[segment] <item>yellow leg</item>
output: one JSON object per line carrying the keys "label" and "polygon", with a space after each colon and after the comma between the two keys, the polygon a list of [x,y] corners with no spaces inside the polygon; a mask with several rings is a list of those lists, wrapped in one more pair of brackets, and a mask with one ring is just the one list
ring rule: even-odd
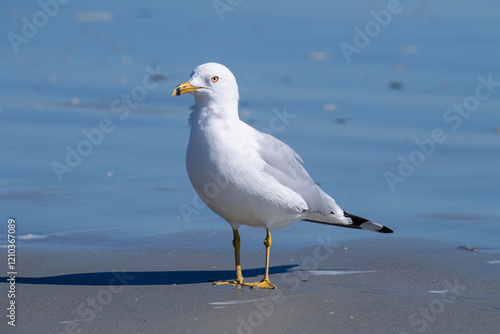
{"label": "yellow leg", "polygon": [[261,288],[273,289],[277,287],[271,283],[269,279],[269,265],[270,249],[272,241],[270,230],[267,230],[267,234],[264,243],[266,250],[266,255],[265,272],[264,277],[260,282],[250,283],[244,283],[244,285],[251,286],[257,286]]}
{"label": "yellow leg", "polygon": [[235,253],[236,278],[235,280],[231,281],[214,281],[213,283],[216,285],[225,285],[229,284],[234,285],[241,285],[244,283],[244,279],[242,275],[240,259],[240,250],[241,240],[237,229],[233,229],[233,245]]}

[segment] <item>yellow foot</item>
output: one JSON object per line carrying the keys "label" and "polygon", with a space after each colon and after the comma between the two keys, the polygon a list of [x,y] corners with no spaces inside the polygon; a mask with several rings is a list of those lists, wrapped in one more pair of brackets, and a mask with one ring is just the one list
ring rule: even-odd
{"label": "yellow foot", "polygon": [[263,280],[259,282],[247,283],[242,284],[245,286],[251,286],[252,288],[256,287],[254,288],[270,289],[275,289],[276,287],[275,285],[271,283],[268,279],[263,279]]}
{"label": "yellow foot", "polygon": [[233,280],[231,281],[210,281],[214,284],[212,285],[242,285],[244,284],[244,280]]}

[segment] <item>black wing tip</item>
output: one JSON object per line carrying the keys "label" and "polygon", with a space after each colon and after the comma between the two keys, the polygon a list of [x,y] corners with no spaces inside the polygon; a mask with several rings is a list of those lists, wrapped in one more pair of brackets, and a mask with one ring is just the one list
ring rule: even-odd
{"label": "black wing tip", "polygon": [[393,233],[395,232],[391,229],[385,226],[384,225],[382,229],[377,231],[377,232],[382,233]]}
{"label": "black wing tip", "polygon": [[[351,218],[351,220],[354,222],[352,223],[360,228],[361,228],[361,225],[366,222],[371,222],[370,220],[351,214],[344,211],[344,216]],[[391,229],[385,226],[382,226],[382,228],[378,230],[374,230],[377,232],[382,233],[393,233],[395,232]]]}

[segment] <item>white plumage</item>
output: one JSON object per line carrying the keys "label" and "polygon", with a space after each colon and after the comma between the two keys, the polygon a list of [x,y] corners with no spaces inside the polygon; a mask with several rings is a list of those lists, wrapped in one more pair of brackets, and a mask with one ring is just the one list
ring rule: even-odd
{"label": "white plumage", "polygon": [[332,198],[320,189],[302,166],[302,161],[296,152],[287,145],[272,136],[258,131],[240,120],[238,114],[239,93],[235,77],[225,66],[215,63],[207,63],[197,67],[193,72],[189,81],[176,87],[171,95],[180,95],[187,92],[192,93],[195,100],[189,120],[191,131],[186,160],[186,165],[189,177],[197,193],[208,206],[230,224],[235,232],[235,239],[240,239],[236,232],[240,224],[267,229],[289,225],[300,220],[385,232],[393,232],[388,228],[365,219],[345,213]]}

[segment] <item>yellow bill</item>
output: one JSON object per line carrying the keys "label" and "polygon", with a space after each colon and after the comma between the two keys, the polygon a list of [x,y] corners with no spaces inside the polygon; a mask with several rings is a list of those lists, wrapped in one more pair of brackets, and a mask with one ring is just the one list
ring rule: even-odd
{"label": "yellow bill", "polygon": [[181,95],[185,93],[190,93],[195,92],[202,87],[192,86],[190,82],[184,82],[186,83],[179,84],[173,91],[171,95],[172,96],[177,96]]}

